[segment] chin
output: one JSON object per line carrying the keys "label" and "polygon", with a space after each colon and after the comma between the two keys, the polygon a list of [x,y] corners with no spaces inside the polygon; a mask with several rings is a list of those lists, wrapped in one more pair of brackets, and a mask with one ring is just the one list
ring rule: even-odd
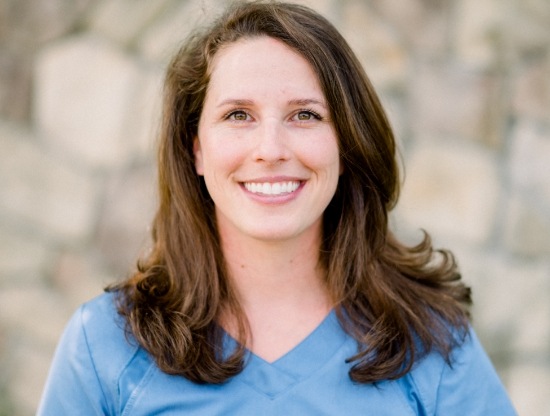
{"label": "chin", "polygon": [[286,227],[281,227],[281,224],[271,227],[266,227],[265,224],[262,228],[249,229],[248,233],[251,237],[260,241],[271,242],[287,242],[294,239],[301,238],[306,238],[310,235],[318,234],[316,227],[298,227],[294,225],[290,225]]}

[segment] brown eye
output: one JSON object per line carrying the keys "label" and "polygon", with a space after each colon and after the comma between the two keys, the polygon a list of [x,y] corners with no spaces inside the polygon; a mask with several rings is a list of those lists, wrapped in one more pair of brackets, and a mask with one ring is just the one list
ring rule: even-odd
{"label": "brown eye", "polygon": [[321,116],[315,112],[310,110],[301,110],[295,114],[294,119],[297,121],[303,121],[322,120]]}
{"label": "brown eye", "polygon": [[239,110],[240,111],[235,111],[230,114],[229,117],[236,121],[246,121],[248,116],[246,112]]}

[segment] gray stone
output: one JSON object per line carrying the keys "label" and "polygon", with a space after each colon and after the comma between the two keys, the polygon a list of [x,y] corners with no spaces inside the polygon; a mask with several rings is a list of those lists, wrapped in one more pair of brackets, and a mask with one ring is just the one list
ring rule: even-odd
{"label": "gray stone", "polygon": [[113,267],[118,276],[126,276],[130,270],[134,269],[138,256],[143,253],[149,243],[150,228],[157,205],[157,200],[154,188],[156,176],[151,165],[113,178],[108,187],[104,209],[101,216],[99,227],[98,245],[102,254],[106,259],[109,265]]}
{"label": "gray stone", "polygon": [[110,167],[123,165],[132,155],[132,140],[124,129],[128,114],[132,114],[136,89],[141,88],[140,70],[130,57],[119,51],[112,45],[95,36],[83,35],[54,44],[43,51],[37,60],[36,81],[36,121],[41,132],[57,150],[77,159],[94,167]]}
{"label": "gray stone", "polygon": [[6,221],[23,224],[27,227],[33,227],[38,234],[45,233],[57,241],[76,242],[89,236],[94,225],[97,190],[93,181],[65,166],[58,160],[42,151],[29,135],[12,126],[0,124],[0,182],[3,195],[0,199],[0,209]]}
{"label": "gray stone", "polygon": [[485,242],[490,238],[495,222],[495,217],[500,189],[496,162],[492,155],[482,148],[471,145],[454,143],[433,142],[420,144],[405,161],[406,171],[406,178],[400,202],[397,208],[397,214],[410,229],[424,228],[440,235],[458,238],[474,243],[480,244]]}

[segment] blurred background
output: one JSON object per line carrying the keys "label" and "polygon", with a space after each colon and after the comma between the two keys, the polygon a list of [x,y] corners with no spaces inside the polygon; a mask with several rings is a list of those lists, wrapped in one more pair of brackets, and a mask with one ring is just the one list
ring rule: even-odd
{"label": "blurred background", "polygon": [[[176,47],[193,27],[213,17],[227,2],[209,0],[0,0],[0,415],[28,416],[35,412],[56,342],[69,316],[79,304],[100,293],[103,286],[126,275],[148,243],[149,227],[156,204],[154,154],[163,69]],[[386,106],[400,142],[405,170],[402,197],[391,221],[404,240],[418,242],[421,227],[433,234],[436,245],[454,250],[466,281],[474,287],[474,325],[521,415],[550,415],[550,1],[544,0],[302,0],[334,22],[358,54]]]}

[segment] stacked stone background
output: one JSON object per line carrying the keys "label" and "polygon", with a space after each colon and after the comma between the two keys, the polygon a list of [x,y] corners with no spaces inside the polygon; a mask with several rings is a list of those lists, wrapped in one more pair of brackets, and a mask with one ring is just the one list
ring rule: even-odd
{"label": "stacked stone background", "polygon": [[[0,15],[0,416],[34,414],[56,343],[69,316],[80,303],[100,293],[103,286],[125,276],[148,243],[149,223],[156,207],[154,149],[163,69],[173,51],[191,28],[218,12],[226,2],[207,0],[1,0]],[[311,0],[306,2],[334,22],[356,50],[385,104],[400,141],[405,170],[402,198],[391,220],[402,238],[414,243],[420,236],[420,227],[429,230],[438,246],[451,248],[457,255],[466,281],[474,287],[474,324],[521,415],[550,415],[550,2],[543,0]]]}

